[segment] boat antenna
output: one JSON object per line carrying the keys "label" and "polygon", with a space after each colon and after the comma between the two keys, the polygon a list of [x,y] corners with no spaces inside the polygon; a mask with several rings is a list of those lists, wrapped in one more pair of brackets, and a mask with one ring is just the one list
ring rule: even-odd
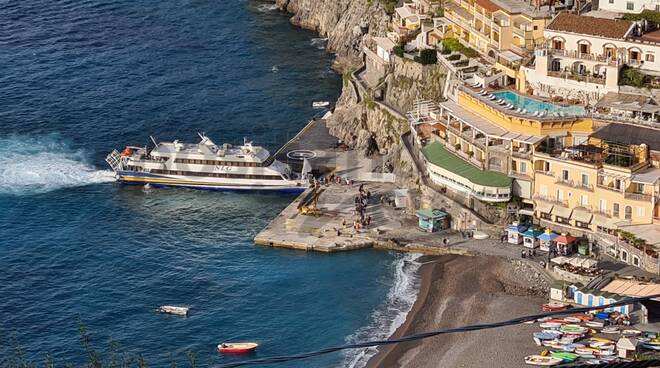
{"label": "boat antenna", "polygon": [[153,136],[149,136],[151,140],[154,144],[154,146],[158,146],[158,145],[154,137]]}

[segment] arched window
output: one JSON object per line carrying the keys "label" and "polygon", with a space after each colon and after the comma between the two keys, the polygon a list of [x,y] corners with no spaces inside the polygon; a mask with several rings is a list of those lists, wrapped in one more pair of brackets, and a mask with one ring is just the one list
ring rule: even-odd
{"label": "arched window", "polygon": [[639,267],[640,265],[640,258],[638,256],[634,255],[632,257],[632,264],[635,266]]}
{"label": "arched window", "polygon": [[591,52],[591,42],[590,42],[587,40],[579,40],[577,43],[577,48],[579,53],[582,54],[590,54]]}
{"label": "arched window", "polygon": [[561,70],[561,64],[560,59],[553,59],[551,63],[551,71],[553,71],[557,72]]}
{"label": "arched window", "polygon": [[632,219],[632,207],[630,206],[626,206],[625,209],[625,219],[630,220]]}
{"label": "arched window", "polygon": [[564,50],[565,40],[564,38],[560,37],[554,37],[551,41],[551,48],[557,50]]}
{"label": "arched window", "polygon": [[621,250],[620,257],[620,258],[622,261],[627,263],[628,261],[628,252],[625,250]]}

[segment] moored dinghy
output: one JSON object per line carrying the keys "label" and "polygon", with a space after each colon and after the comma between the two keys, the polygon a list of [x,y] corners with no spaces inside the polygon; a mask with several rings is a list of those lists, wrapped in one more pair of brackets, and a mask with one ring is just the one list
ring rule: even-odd
{"label": "moored dinghy", "polygon": [[222,343],[217,346],[218,352],[225,353],[239,354],[252,352],[258,347],[257,343],[248,342],[244,343],[237,343],[225,342],[227,343]]}
{"label": "moored dinghy", "polygon": [[185,306],[181,306],[163,305],[158,308],[157,311],[161,313],[165,313],[183,316],[187,316],[189,309],[189,307]]}
{"label": "moored dinghy", "polygon": [[524,358],[526,364],[540,366],[552,366],[560,364],[562,361],[562,359],[552,357],[537,355],[531,355]]}

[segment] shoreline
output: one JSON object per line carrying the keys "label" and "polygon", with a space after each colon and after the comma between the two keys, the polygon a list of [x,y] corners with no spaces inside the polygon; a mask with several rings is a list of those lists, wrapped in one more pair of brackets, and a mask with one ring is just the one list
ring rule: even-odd
{"label": "shoreline", "polygon": [[[421,332],[483,322],[493,322],[528,313],[538,312],[542,298],[525,295],[516,288],[521,286],[515,272],[510,271],[510,261],[501,257],[446,255],[426,258],[419,270],[420,286],[417,298],[405,321],[390,338],[395,338]],[[522,357],[536,352],[534,345],[527,343],[534,326],[520,325],[473,333],[449,334],[412,342],[381,347],[367,363],[367,368],[386,367],[436,367],[432,362],[443,361],[444,366],[474,367],[486,361],[495,366],[525,367]],[[492,341],[503,341],[507,344],[493,346]]]}

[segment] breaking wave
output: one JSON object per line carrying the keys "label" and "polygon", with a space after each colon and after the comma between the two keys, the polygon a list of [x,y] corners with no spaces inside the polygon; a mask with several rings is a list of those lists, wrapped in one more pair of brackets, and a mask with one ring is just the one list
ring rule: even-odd
{"label": "breaking wave", "polygon": [[311,38],[310,44],[320,50],[324,50],[326,46],[327,38],[313,38],[312,40]]}
{"label": "breaking wave", "polygon": [[[407,253],[399,256],[393,264],[394,272],[394,282],[388,294],[387,299],[383,306],[373,312],[369,324],[359,329],[352,335],[347,338],[347,343],[352,343],[370,340],[388,339],[405,321],[416,300],[420,284],[420,279],[417,273],[422,264],[418,260],[422,255]],[[368,361],[377,353],[377,348],[371,346],[370,348],[351,350],[346,351],[342,367],[353,368],[361,368],[366,366]]]}
{"label": "breaking wave", "polygon": [[55,136],[37,137],[14,136],[6,138],[0,138],[0,194],[24,195],[29,194],[42,193],[68,187],[73,187],[106,182],[110,182],[114,180],[112,172],[108,170],[97,170],[91,164],[86,163],[82,151],[72,150]]}

